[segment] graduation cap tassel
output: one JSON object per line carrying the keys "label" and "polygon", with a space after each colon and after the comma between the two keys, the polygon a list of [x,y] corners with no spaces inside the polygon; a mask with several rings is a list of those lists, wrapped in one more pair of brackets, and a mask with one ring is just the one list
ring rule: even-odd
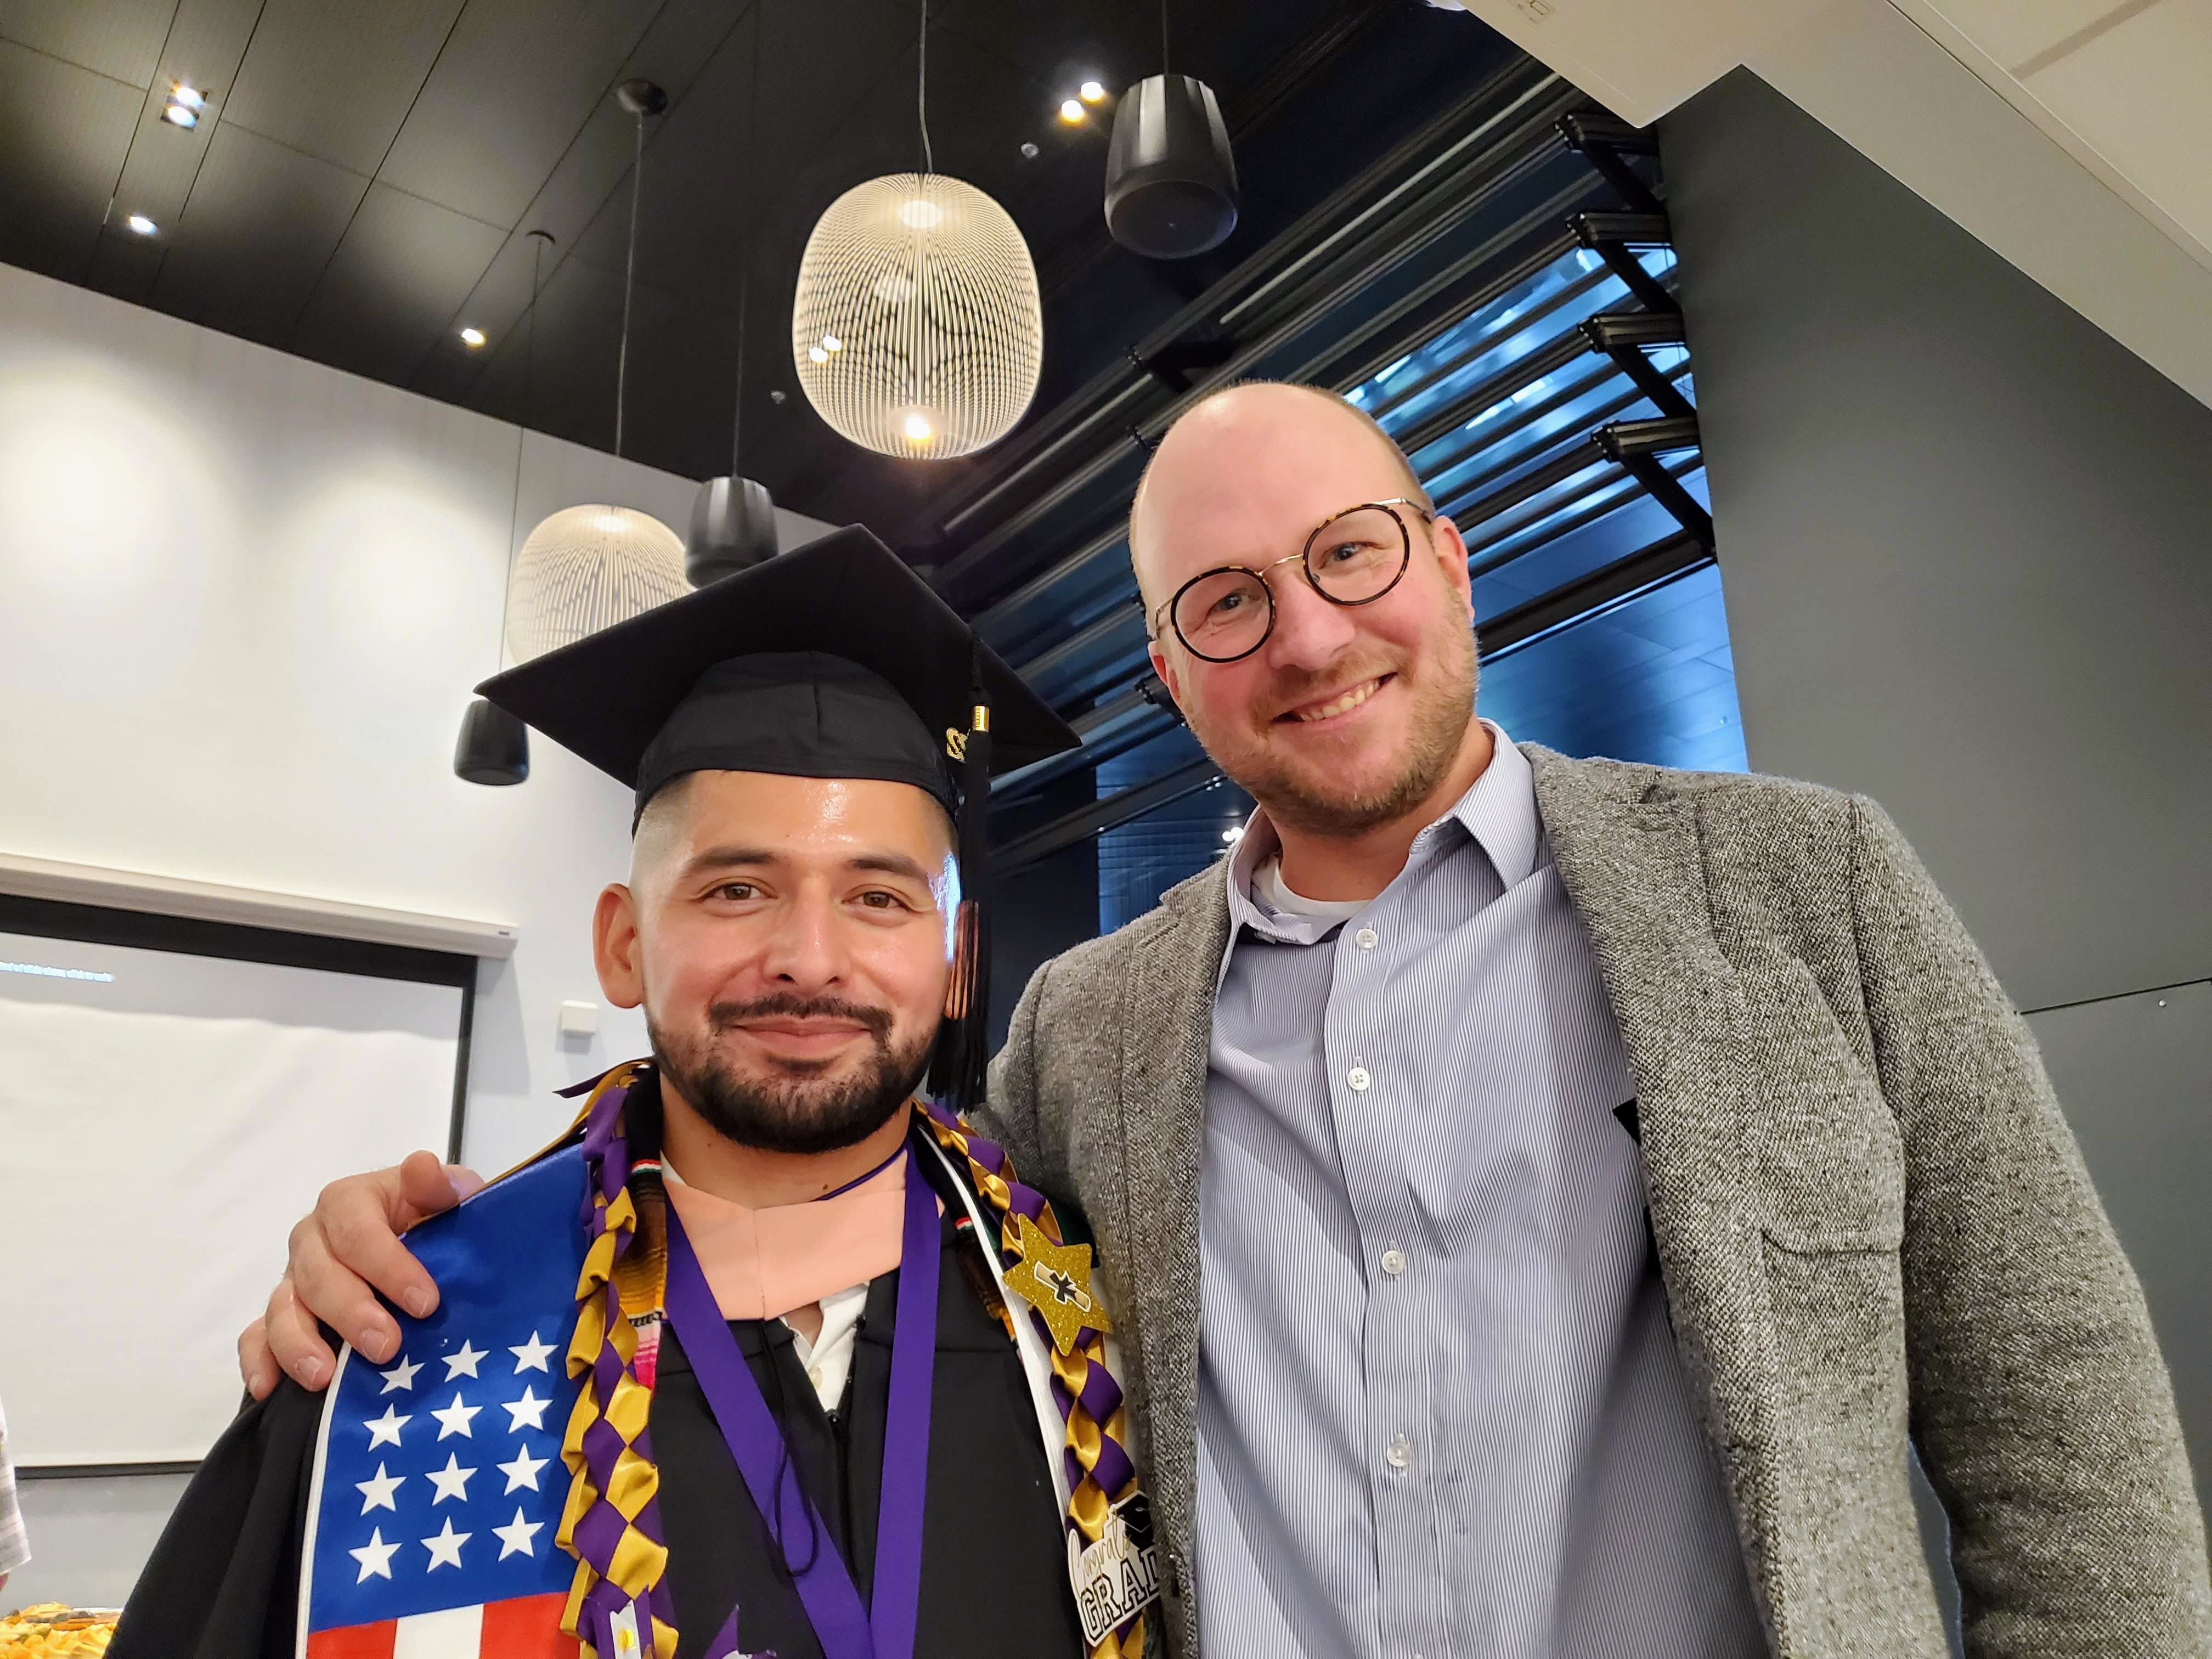
{"label": "graduation cap tassel", "polygon": [[970,722],[959,759],[961,798],[957,825],[963,897],[956,917],[953,1013],[941,1035],[928,1085],[932,1092],[963,1115],[972,1112],[985,1098],[988,1057],[990,942],[988,921],[988,817],[991,768],[991,710],[984,687],[981,653],[971,659]]}

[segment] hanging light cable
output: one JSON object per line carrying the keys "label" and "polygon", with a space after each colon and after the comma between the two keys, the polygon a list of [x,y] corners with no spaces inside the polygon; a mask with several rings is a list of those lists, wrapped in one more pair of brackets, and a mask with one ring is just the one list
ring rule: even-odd
{"label": "hanging light cable", "polygon": [[935,173],[927,125],[927,8],[921,9],[916,90],[921,172],[883,176],[854,187],[830,205],[811,233],[800,265],[793,307],[792,345],[799,380],[813,408],[842,435],[877,453],[908,459],[943,459],[974,453],[1002,438],[1023,417],[1034,395],[1042,364],[1042,311],[1033,262],[1018,227],[998,202],[970,185]]}
{"label": "hanging light cable", "polygon": [[[466,781],[489,786],[515,785],[527,779],[529,766],[526,728],[516,716],[479,697],[466,708],[453,763],[455,774]],[[517,457],[511,493],[509,553],[505,562],[500,633],[495,667],[504,667],[507,637],[507,611],[511,599],[516,557],[514,552],[526,427],[518,422]],[[534,401],[534,347],[538,309],[541,295],[544,252],[556,240],[543,229],[534,229],[527,234],[533,248],[532,287],[525,348],[524,411],[526,417]]]}
{"label": "hanging light cable", "polygon": [[[517,556],[507,617],[507,647],[515,662],[525,661],[687,592],[684,543],[668,526],[649,514],[619,505],[592,503],[562,509],[537,525]],[[617,99],[636,121],[621,338],[618,347],[615,447],[617,459],[623,455],[646,119],[667,109],[667,94],[649,81],[630,80],[618,88]]]}
{"label": "hanging light cable", "polygon": [[[685,555],[685,576],[696,587],[759,564],[779,550],[772,499],[765,486],[743,476],[742,436],[751,248],[750,242],[739,252],[734,401],[730,474],[705,481],[695,500]],[[750,79],[746,118],[746,168],[739,185],[740,209],[749,209],[757,167],[757,116],[759,97],[763,0],[753,7]]]}

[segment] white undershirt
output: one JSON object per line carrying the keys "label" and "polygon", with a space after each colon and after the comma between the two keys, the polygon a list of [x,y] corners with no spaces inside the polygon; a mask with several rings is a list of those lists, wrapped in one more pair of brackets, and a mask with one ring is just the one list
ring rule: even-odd
{"label": "white undershirt", "polygon": [[1332,927],[1347,921],[1368,907],[1371,900],[1326,901],[1310,898],[1290,890],[1281,877],[1279,855],[1268,857],[1252,874],[1251,898],[1279,916],[1321,923],[1325,927]]}
{"label": "white undershirt", "polygon": [[[836,1410],[842,1397],[855,1350],[858,1326],[865,1307],[868,1285],[863,1283],[824,1296],[817,1305],[822,1316],[820,1328],[811,1342],[786,1314],[781,1320],[793,1332],[794,1352],[825,1411]],[[662,1170],[664,1179],[676,1186],[688,1185],[663,1155]]]}

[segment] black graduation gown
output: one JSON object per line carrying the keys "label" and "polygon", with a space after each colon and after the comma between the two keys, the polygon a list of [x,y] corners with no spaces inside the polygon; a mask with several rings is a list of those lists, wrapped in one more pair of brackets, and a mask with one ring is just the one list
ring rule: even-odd
{"label": "black graduation gown", "polygon": [[[1070,1590],[1062,1521],[1019,1354],[981,1297],[984,1271],[971,1243],[956,1236],[961,1200],[946,1188],[922,1574],[915,1653],[933,1659],[1077,1659],[1085,1651]],[[250,1406],[216,1444],[185,1492],[129,1601],[109,1656],[117,1659],[292,1659],[295,1648],[299,1566],[321,1400],[286,1380],[267,1401]],[[741,1651],[817,1659],[822,1650],[672,1330],[664,1328],[650,1422],[682,1659],[700,1656],[737,1604]],[[732,1322],[732,1328],[791,1446],[799,1476],[866,1599],[872,1576],[897,1277],[896,1270],[871,1284],[842,1408],[825,1414],[797,1360],[791,1334],[781,1321]],[[944,1170],[926,1153],[921,1165],[933,1186],[945,1187]]]}

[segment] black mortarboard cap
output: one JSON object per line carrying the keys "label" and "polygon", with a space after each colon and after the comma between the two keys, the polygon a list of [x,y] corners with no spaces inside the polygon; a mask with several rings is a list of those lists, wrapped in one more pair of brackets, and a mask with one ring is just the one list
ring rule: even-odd
{"label": "black mortarboard cap", "polygon": [[865,528],[848,527],[495,675],[477,689],[484,697],[634,789],[638,811],[673,779],[696,770],[738,770],[811,777],[874,779],[912,784],[931,793],[957,816],[963,887],[963,1020],[949,1024],[931,1085],[968,1108],[981,1097],[988,955],[979,900],[986,874],[988,778],[1079,745],[1079,738],[939,597]]}

